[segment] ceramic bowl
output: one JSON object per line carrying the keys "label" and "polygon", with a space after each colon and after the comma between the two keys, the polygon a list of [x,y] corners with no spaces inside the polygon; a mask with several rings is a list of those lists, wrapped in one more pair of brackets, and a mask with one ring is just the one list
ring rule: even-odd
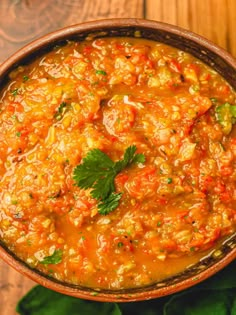
{"label": "ceramic bowl", "polygon": [[[225,51],[204,38],[191,32],[172,25],[158,22],[138,19],[111,19],[89,22],[71,26],[65,28],[49,34],[27,45],[13,55],[0,66],[0,86],[3,86],[8,77],[8,73],[22,63],[28,63],[36,57],[50,50],[56,45],[64,44],[68,39],[81,41],[89,37],[94,38],[112,36],[119,36],[140,37],[153,40],[167,44],[190,53],[213,68],[219,73],[236,89],[236,60]],[[203,259],[198,263],[188,268],[183,272],[169,278],[164,281],[140,288],[119,290],[114,291],[101,289],[98,293],[91,288],[82,287],[58,281],[43,274],[29,267],[11,252],[0,241],[0,257],[16,270],[40,284],[53,290],[69,295],[80,298],[102,301],[117,302],[145,300],[155,298],[174,293],[194,285],[208,278],[223,268],[236,258],[236,232],[223,242],[222,246]]]}

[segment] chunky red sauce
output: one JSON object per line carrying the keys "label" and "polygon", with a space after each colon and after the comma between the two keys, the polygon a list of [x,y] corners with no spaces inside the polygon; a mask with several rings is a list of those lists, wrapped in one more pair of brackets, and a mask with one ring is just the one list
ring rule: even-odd
{"label": "chunky red sauce", "polygon": [[[236,215],[236,129],[234,124],[236,119],[236,93],[217,73],[189,54],[159,43],[141,39],[125,38],[105,38],[81,43],[69,42],[66,46],[58,47],[29,65],[18,67],[10,76],[11,80],[0,95],[0,238],[18,256],[31,266],[60,280],[87,286],[115,289],[141,286],[163,279],[184,269],[204,256],[221,240],[235,231]],[[115,190],[122,195],[118,207],[107,215],[98,214],[98,201],[90,196],[91,189],[83,189],[75,185],[72,173],[92,149],[97,148],[106,154],[115,162],[123,158],[125,150],[135,144],[138,153],[144,154],[146,163],[133,164],[121,171],[115,178]]]}

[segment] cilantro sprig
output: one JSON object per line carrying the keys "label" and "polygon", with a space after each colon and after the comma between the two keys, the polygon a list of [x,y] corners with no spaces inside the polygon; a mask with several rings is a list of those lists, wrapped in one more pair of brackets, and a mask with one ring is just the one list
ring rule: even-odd
{"label": "cilantro sprig", "polygon": [[98,206],[98,212],[104,215],[108,214],[117,208],[120,199],[122,195],[121,193],[115,193],[115,186],[114,181],[116,176],[124,169],[129,166],[133,163],[145,163],[145,156],[142,154],[135,154],[137,149],[135,145],[133,145],[128,147],[125,151],[123,159],[116,162],[114,162],[104,153],[98,149],[94,149],[88,152],[87,156],[83,158],[82,163],[76,166],[73,173],[73,178],[76,185],[83,189],[92,188],[91,192],[91,196],[99,201]]}
{"label": "cilantro sprig", "polygon": [[40,263],[45,265],[52,264],[58,264],[62,261],[62,257],[63,253],[61,249],[56,249],[52,255],[44,257],[44,258]]}

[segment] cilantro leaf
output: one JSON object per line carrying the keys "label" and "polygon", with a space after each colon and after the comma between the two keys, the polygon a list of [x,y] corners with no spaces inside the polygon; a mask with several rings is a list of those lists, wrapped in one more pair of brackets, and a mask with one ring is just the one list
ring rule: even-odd
{"label": "cilantro leaf", "polygon": [[91,196],[96,199],[100,202],[98,205],[99,213],[103,214],[107,214],[114,210],[118,205],[122,194],[115,194],[115,185],[114,181],[117,174],[127,167],[133,163],[145,163],[145,156],[142,154],[135,154],[137,147],[134,145],[127,148],[124,154],[124,159],[114,162],[104,153],[98,149],[94,149],[88,152],[87,156],[83,158],[82,163],[76,166],[73,172],[73,179],[76,185],[83,189],[92,188],[91,192]]}
{"label": "cilantro leaf", "polygon": [[116,174],[115,173],[111,171],[112,172],[108,172],[102,177],[93,185],[93,189],[91,192],[92,197],[96,199],[100,199],[105,200],[111,193],[115,191],[114,179]]}
{"label": "cilantro leaf", "polygon": [[142,154],[135,154],[136,150],[137,149],[135,145],[133,145],[129,147],[125,151],[123,160],[116,162],[114,167],[118,173],[126,167],[133,163],[144,163],[145,161],[145,156]]}
{"label": "cilantro leaf", "polygon": [[52,255],[44,257],[44,258],[40,263],[45,265],[52,264],[58,264],[62,261],[62,257],[63,253],[61,249],[56,249]]}
{"label": "cilantro leaf", "polygon": [[62,102],[59,106],[56,113],[55,112],[54,118],[57,118],[55,119],[60,120],[65,112],[66,110],[67,104],[66,102]]}
{"label": "cilantro leaf", "polygon": [[[73,178],[77,186],[84,189],[91,188],[97,188],[93,186],[99,181],[102,181],[105,186],[104,189],[108,190],[108,194],[110,190],[107,188],[106,181],[108,178],[108,185],[110,185],[109,177],[112,177],[114,162],[104,153],[98,149],[94,149],[89,151],[87,155],[83,160],[83,163],[77,166],[74,170],[73,174]],[[96,198],[105,198],[106,193],[102,191],[102,187],[97,187],[99,191],[101,189],[102,194],[97,193],[95,189],[94,196],[92,197]]]}
{"label": "cilantro leaf", "polygon": [[142,154],[136,154],[133,159],[132,162],[133,163],[142,163],[142,165],[145,161],[145,156]]}
{"label": "cilantro leaf", "polygon": [[112,192],[105,200],[100,202],[98,205],[98,212],[103,215],[107,215],[108,214],[117,208],[119,204],[119,201],[122,195],[121,193],[116,193]]}

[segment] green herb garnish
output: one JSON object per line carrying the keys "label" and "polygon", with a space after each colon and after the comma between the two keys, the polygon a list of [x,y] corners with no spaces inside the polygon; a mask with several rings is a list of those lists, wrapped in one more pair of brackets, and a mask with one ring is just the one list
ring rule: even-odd
{"label": "green herb garnish", "polygon": [[17,88],[13,90],[12,89],[11,94],[14,96],[18,95],[18,90],[20,89]]}
{"label": "green herb garnish", "polygon": [[54,118],[57,118],[55,119],[60,120],[65,112],[67,105],[67,103],[66,102],[62,102],[59,106],[56,113],[55,112]]}
{"label": "green herb garnish", "polygon": [[100,75],[104,75],[104,76],[108,74],[103,70],[96,70],[96,74]]}
{"label": "green herb garnish", "polygon": [[21,132],[17,131],[19,132],[16,132],[16,136],[19,137],[21,136]]}
{"label": "green herb garnish", "polygon": [[122,194],[120,193],[115,193],[115,186],[114,182],[116,175],[122,171],[125,168],[133,163],[145,163],[145,156],[142,154],[135,154],[137,147],[134,145],[127,148],[124,154],[124,159],[114,162],[104,153],[98,149],[94,149],[88,152],[87,156],[82,160],[82,164],[78,165],[74,170],[73,174],[73,178],[76,185],[83,189],[92,188],[91,194],[93,198],[99,200],[98,208],[98,212],[105,215],[109,213],[115,209],[118,205]]}
{"label": "green herb garnish", "polygon": [[52,255],[44,257],[44,258],[40,263],[45,265],[52,264],[57,264],[61,263],[62,259],[62,257],[63,253],[61,249],[56,249]]}
{"label": "green herb garnish", "polygon": [[32,245],[32,241],[28,239],[27,238],[26,242],[28,246],[31,246]]}
{"label": "green herb garnish", "polygon": [[119,204],[119,201],[122,195],[121,193],[115,193],[113,192],[105,199],[101,201],[98,205],[99,213],[103,215],[107,215],[108,214],[117,208]]}
{"label": "green herb garnish", "polygon": [[24,75],[23,78],[23,82],[25,82],[29,80],[29,77],[26,75]]}
{"label": "green herb garnish", "polygon": [[222,128],[224,134],[228,135],[231,131],[232,130],[232,126],[236,121],[236,105],[232,105],[228,102],[226,103],[216,107],[215,112],[217,121],[221,124]]}
{"label": "green herb garnish", "polygon": [[217,102],[217,98],[213,97],[210,98],[210,99],[213,104]]}

